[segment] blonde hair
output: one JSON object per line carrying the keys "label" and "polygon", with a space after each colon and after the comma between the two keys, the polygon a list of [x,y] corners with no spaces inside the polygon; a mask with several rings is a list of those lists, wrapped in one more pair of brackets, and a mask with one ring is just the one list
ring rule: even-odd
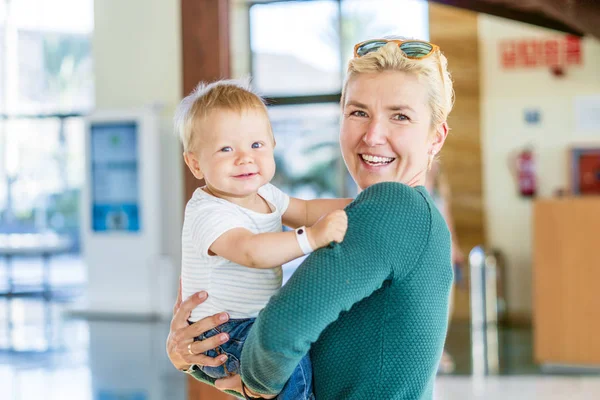
{"label": "blonde hair", "polygon": [[195,138],[202,129],[198,122],[205,118],[213,111],[217,109],[237,112],[241,113],[250,110],[263,110],[268,121],[266,105],[261,97],[251,89],[250,80],[231,80],[220,80],[209,84],[202,82],[187,96],[180,102],[175,112],[174,122],[176,131],[186,152],[194,148]]}
{"label": "blonde hair", "polygon": [[[454,96],[453,86],[450,74],[447,69],[447,58],[440,52],[423,59],[408,59],[396,43],[391,42],[377,50],[358,58],[354,58],[349,61],[341,98],[341,106],[344,107],[347,87],[350,80],[358,74],[388,71],[396,71],[414,74],[420,80],[425,82],[428,89],[429,99],[429,105],[432,115],[432,129],[446,120],[453,106]],[[405,38],[394,36],[385,38],[406,40]]]}

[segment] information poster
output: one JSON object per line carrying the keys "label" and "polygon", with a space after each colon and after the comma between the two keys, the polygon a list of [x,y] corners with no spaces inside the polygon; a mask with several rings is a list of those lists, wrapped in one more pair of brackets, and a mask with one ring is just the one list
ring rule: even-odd
{"label": "information poster", "polygon": [[94,122],[91,127],[92,197],[92,229],[97,232],[121,231],[130,232],[136,232],[140,231],[139,210],[138,130],[137,122]]}

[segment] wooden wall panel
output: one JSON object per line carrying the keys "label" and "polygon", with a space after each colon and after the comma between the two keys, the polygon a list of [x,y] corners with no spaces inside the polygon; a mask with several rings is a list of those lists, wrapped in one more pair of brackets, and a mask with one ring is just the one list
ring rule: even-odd
{"label": "wooden wall panel", "polygon": [[[201,81],[212,81],[230,77],[229,36],[229,0],[181,0],[182,32],[182,43],[183,93],[185,97]],[[231,400],[235,398],[197,381],[192,377],[188,378],[188,400]],[[186,204],[193,192],[202,183],[193,177],[187,166],[184,166],[185,174],[184,178],[185,196]]]}
{"label": "wooden wall panel", "polygon": [[[429,7],[430,41],[439,45],[449,62],[449,68],[453,78],[456,100],[448,121],[451,131],[446,143],[440,155],[440,162],[448,178],[452,193],[452,212],[455,220],[456,230],[463,252],[467,255],[470,249],[479,244],[485,244],[482,177],[480,113],[480,95],[478,33],[478,15],[479,14],[430,2]],[[454,319],[465,319],[469,317],[469,299],[467,288],[455,292],[455,302]]]}
{"label": "wooden wall panel", "polygon": [[[182,24],[182,42],[183,96],[188,95],[197,85],[201,81],[212,81],[220,79],[230,78],[230,64],[229,11],[230,5],[229,0],[181,0]],[[186,203],[201,182],[195,179],[186,165],[184,169],[185,197]]]}
{"label": "wooden wall panel", "polygon": [[533,310],[534,336],[534,357],[537,363],[552,364],[598,366],[600,362],[600,341],[597,334],[600,329],[600,297],[598,293],[598,282],[600,282],[600,251],[598,251],[598,227],[600,227],[600,198],[596,197],[542,200],[535,201],[534,208]]}

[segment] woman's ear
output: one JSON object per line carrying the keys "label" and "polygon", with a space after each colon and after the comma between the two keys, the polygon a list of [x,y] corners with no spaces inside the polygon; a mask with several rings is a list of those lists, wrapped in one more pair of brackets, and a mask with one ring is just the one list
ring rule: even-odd
{"label": "woman's ear", "polygon": [[186,164],[196,179],[200,180],[204,178],[204,177],[199,165],[198,159],[194,153],[190,152],[184,152],[183,155]]}
{"label": "woman's ear", "polygon": [[449,132],[449,127],[446,120],[438,125],[433,135],[433,139],[431,145],[430,154],[438,154],[441,150],[444,144],[446,139]]}

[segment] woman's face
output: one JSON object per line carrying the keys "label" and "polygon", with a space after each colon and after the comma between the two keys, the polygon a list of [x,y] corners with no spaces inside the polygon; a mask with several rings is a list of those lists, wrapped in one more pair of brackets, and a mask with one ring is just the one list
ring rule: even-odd
{"label": "woman's face", "polygon": [[347,86],[341,126],[340,139],[343,158],[351,175],[361,190],[376,183],[390,181],[398,182],[413,186],[424,185],[430,154],[439,152],[447,135],[447,124],[443,123],[432,132],[431,121],[431,113],[428,103],[428,95],[426,86],[419,82],[416,75],[393,71],[358,74],[349,81]]}

